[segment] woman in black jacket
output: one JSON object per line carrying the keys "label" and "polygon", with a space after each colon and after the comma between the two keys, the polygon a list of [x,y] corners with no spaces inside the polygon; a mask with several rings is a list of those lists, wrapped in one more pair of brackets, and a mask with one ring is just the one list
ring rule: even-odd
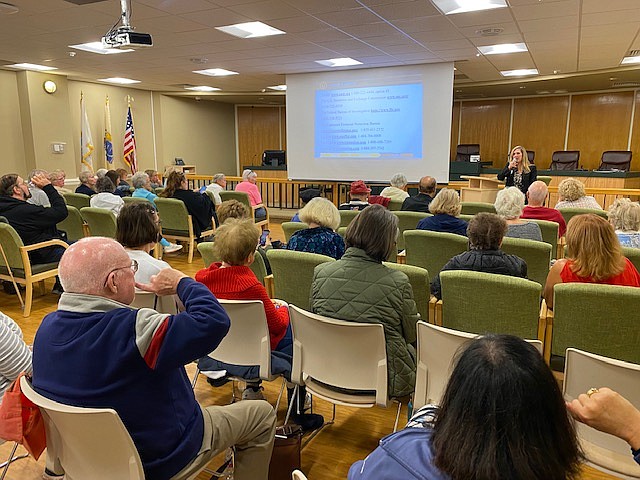
{"label": "woman in black jacket", "polygon": [[501,172],[496,176],[500,180],[504,180],[507,187],[514,186],[518,188],[526,195],[530,185],[537,180],[537,170],[535,166],[529,162],[528,155],[525,148],[521,146],[515,146],[511,151],[510,156],[510,160]]}
{"label": "woman in black jacket", "polygon": [[188,184],[184,173],[173,171],[169,175],[166,182],[166,188],[159,196],[167,198],[173,198],[181,200],[184,202],[188,212],[192,216],[193,222],[194,233],[198,238],[202,231],[212,228],[212,221],[217,223],[214,204],[206,193],[199,193],[188,189]]}

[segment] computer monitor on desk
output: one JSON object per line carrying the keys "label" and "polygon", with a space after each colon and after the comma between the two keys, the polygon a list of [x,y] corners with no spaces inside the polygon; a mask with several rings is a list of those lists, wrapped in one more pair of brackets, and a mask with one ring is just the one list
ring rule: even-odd
{"label": "computer monitor on desk", "polygon": [[263,154],[262,161],[262,166],[286,166],[286,152],[283,150],[265,150]]}

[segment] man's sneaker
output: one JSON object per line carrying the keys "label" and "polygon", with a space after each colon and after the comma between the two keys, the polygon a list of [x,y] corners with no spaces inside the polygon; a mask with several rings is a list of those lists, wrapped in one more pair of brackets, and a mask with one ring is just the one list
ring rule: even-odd
{"label": "man's sneaker", "polygon": [[45,480],[63,480],[64,478],[64,474],[60,475],[57,475],[54,473],[45,468],[45,469],[42,475],[42,479]]}
{"label": "man's sneaker", "polygon": [[265,400],[263,393],[262,394],[263,387],[259,386],[256,387],[252,386],[248,386],[243,392],[242,396],[242,400]]}
{"label": "man's sneaker", "polygon": [[322,415],[316,414],[304,413],[306,414],[291,414],[291,420],[302,428],[303,432],[309,432],[317,429],[322,427],[324,423],[324,419]]}
{"label": "man's sneaker", "polygon": [[167,254],[172,253],[179,251],[183,248],[183,246],[178,244],[171,243],[167,246],[163,247],[163,253]]}

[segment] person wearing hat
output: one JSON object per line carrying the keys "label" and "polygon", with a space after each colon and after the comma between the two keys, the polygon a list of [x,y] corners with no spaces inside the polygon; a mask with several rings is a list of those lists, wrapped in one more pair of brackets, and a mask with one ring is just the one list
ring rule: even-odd
{"label": "person wearing hat", "polygon": [[[300,190],[299,195],[304,207],[308,202],[314,198],[322,196],[319,189],[311,188],[307,188],[303,190]],[[291,219],[292,222],[301,222],[299,215],[299,210]]]}
{"label": "person wearing hat", "polygon": [[358,180],[351,183],[350,188],[350,202],[341,204],[338,210],[362,210],[369,206],[368,198],[371,191],[367,186],[363,180]]}

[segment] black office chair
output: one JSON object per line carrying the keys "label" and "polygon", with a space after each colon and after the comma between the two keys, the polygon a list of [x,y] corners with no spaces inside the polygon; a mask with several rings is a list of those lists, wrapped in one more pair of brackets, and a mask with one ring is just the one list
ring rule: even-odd
{"label": "black office chair", "polygon": [[455,161],[458,162],[462,161],[465,162],[470,162],[471,155],[480,155],[480,144],[461,144],[457,145]]}
{"label": "black office chair", "polygon": [[536,162],[534,162],[535,156],[535,151],[531,150],[527,150],[527,153],[528,161],[533,164]]}
{"label": "black office chair", "polygon": [[629,171],[632,157],[632,151],[604,151],[601,158],[601,163],[598,169],[599,171],[614,170]]}
{"label": "black office chair", "polygon": [[550,170],[577,170],[580,155],[580,151],[575,150],[573,151],[554,151],[552,155],[552,161],[550,166]]}

